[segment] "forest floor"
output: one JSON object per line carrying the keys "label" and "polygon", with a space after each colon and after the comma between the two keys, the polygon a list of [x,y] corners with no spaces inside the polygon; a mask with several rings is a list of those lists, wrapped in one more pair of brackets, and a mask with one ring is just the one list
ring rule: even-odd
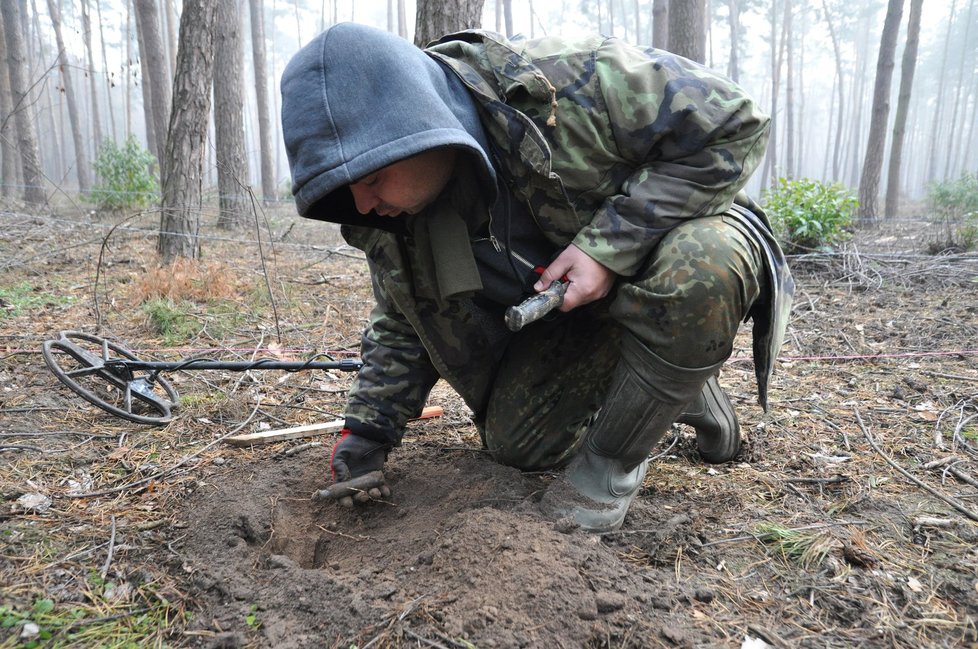
{"label": "forest floor", "polygon": [[466,407],[450,388],[439,382],[428,403],[444,408],[442,417],[413,422],[403,445],[391,454],[386,471],[394,492],[389,501],[350,511],[309,497],[327,484],[331,434],[244,448],[227,444],[228,436],[339,418],[351,375],[332,371],[181,371],[165,375],[183,397],[171,423],[157,427],[123,420],[80,399],[48,371],[39,349],[63,329],[94,333],[122,343],[143,360],[303,358],[313,351],[354,358],[372,299],[363,255],[343,245],[333,227],[292,219],[284,207],[261,224],[262,247],[253,235],[204,228],[202,265],[157,272],[153,215],[117,223],[84,215],[0,213],[0,647],[119,646],[224,647],[978,647],[978,256],[924,256],[929,224],[910,220],[859,233],[840,254],[794,258],[798,288],[789,333],[772,385],[770,413],[756,406],[748,324],[720,378],[739,411],[746,443],[736,460],[716,467],[700,462],[691,429],[677,425],[656,451],[643,490],[619,532],[594,536],[549,520],[537,505],[553,474],[525,474],[496,464],[484,453]]}

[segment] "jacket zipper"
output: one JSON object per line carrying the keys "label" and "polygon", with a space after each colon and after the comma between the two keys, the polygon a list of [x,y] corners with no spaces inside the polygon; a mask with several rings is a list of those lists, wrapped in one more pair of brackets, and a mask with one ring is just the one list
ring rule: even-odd
{"label": "jacket zipper", "polygon": [[[492,210],[489,210],[489,220],[488,227],[489,235],[488,240],[497,252],[502,253],[506,252],[512,257],[530,270],[536,269],[537,265],[530,262],[513,249],[505,249],[501,244],[497,238],[492,232],[493,228],[493,215]],[[484,241],[487,239],[476,239],[474,243]]]}

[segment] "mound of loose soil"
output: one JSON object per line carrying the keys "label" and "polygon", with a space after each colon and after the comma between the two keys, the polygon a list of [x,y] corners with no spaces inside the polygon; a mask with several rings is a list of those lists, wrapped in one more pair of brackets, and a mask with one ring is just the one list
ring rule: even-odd
{"label": "mound of loose soil", "polygon": [[[8,213],[0,239],[0,288],[9,287],[0,301],[0,649],[21,646],[47,632],[50,646],[297,647],[743,647],[749,639],[777,647],[978,647],[978,363],[974,256],[921,257],[920,222],[864,236],[845,252],[792,259],[799,287],[767,414],[756,407],[749,334],[743,331],[719,379],[738,410],[746,444],[735,461],[715,467],[701,463],[691,430],[677,426],[656,451],[643,489],[618,532],[597,537],[545,516],[540,499],[556,474],[525,474],[496,464],[482,452],[465,405],[441,383],[429,403],[445,407],[444,417],[416,422],[384,468],[394,492],[389,501],[349,510],[310,498],[328,483],[327,462],[332,436],[241,449],[218,443],[223,435],[325,421],[341,416],[350,376],[319,372],[176,372],[170,377],[184,398],[175,420],[165,427],[139,427],[87,405],[48,372],[37,350],[59,330],[74,329],[119,338],[146,359],[300,357],[315,351],[354,355],[372,302],[365,262],[320,223],[295,222],[290,212],[270,221],[271,245],[261,248],[218,231],[206,241],[207,272],[153,273],[155,216],[113,231],[107,223]],[[194,326],[183,340],[169,340],[144,307],[146,298],[173,294],[175,311]]]}
{"label": "mound of loose soil", "polygon": [[[180,565],[193,573],[194,596],[204,613],[197,618],[211,628],[234,628],[256,604],[262,644],[284,647],[314,647],[375,642],[457,646],[465,640],[479,647],[604,646],[644,638],[639,644],[653,646],[662,635],[688,643],[709,642],[710,638],[679,630],[696,596],[710,600],[691,585],[681,588],[661,584],[671,582],[671,567],[659,570],[629,562],[615,545],[542,516],[537,502],[549,476],[529,476],[499,465],[477,450],[446,450],[427,443],[408,443],[393,453],[386,472],[395,492],[389,501],[351,509],[311,501],[310,494],[324,485],[328,457],[322,449],[300,456],[225,468],[203,479],[205,483],[186,504],[187,535],[178,549]],[[676,513],[658,505],[637,507],[633,516],[654,535],[675,525]]]}

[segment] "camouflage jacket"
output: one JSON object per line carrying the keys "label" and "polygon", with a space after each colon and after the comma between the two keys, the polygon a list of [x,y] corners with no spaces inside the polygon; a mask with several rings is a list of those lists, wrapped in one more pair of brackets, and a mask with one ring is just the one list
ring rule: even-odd
{"label": "camouflage jacket", "polygon": [[[667,231],[685,219],[731,213],[734,202],[760,212],[740,191],[764,153],[768,119],[738,86],[699,65],[659,50],[635,48],[613,38],[596,37],[573,42],[552,38],[510,41],[492,33],[472,31],[444,37],[425,51],[457,74],[477,101],[483,125],[494,150],[497,168],[517,198],[525,204],[542,232],[558,248],[572,243],[621,276],[635,274]],[[434,294],[435,272],[415,237],[348,225],[342,230],[349,243],[367,252],[377,303],[363,338],[364,367],[350,392],[346,422],[355,433],[396,444],[408,418],[418,413],[436,379],[442,376],[477,414],[485,409],[491,388],[489,373],[466,371],[492,361],[496,346],[466,300],[439,300]],[[792,287],[790,275],[762,214],[750,224],[767,252],[771,289],[761,313],[755,313],[755,356],[761,403],[765,404],[767,381],[783,336]]]}

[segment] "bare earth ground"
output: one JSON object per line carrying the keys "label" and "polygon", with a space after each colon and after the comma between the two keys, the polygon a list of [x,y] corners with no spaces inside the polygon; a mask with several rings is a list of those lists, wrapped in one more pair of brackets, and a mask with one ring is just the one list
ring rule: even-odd
{"label": "bare earth ground", "polygon": [[[444,407],[444,417],[413,423],[403,446],[392,453],[386,472],[395,492],[389,501],[353,511],[309,499],[326,484],[330,435],[249,448],[227,446],[224,435],[331,420],[341,414],[350,375],[324,372],[177,372],[169,376],[184,398],[175,420],[164,428],[133,424],[88,405],[56,380],[37,353],[43,341],[68,328],[113,337],[145,359],[174,360],[197,354],[234,360],[277,354],[301,359],[313,351],[355,354],[371,299],[364,262],[328,226],[292,220],[284,208],[263,225],[260,251],[252,234],[204,230],[205,267],[155,275],[155,217],[135,218],[110,233],[118,219],[0,212],[0,524],[0,646],[363,647],[978,647],[978,258],[920,256],[927,224],[907,221],[860,234],[843,255],[795,259],[798,297],[767,415],[756,406],[747,332],[720,377],[739,409],[746,442],[737,460],[714,468],[700,462],[691,430],[677,426],[658,449],[643,491],[620,532],[595,537],[546,520],[536,504],[553,474],[524,474],[495,464],[483,453],[462,401],[441,383],[429,402]],[[139,304],[155,291],[169,288],[194,327],[183,339],[163,338]]]}

